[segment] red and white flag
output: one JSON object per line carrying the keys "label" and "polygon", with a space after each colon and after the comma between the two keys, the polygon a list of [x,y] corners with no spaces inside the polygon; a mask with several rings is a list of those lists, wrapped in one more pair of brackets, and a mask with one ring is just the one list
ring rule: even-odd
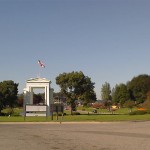
{"label": "red and white flag", "polygon": [[45,64],[39,60],[38,59],[38,64],[43,68],[45,68]]}

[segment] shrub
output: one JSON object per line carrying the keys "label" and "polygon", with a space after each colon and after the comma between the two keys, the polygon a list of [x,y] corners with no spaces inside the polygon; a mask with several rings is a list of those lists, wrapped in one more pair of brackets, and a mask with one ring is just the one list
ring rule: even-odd
{"label": "shrub", "polygon": [[9,116],[5,113],[1,112],[0,116]]}
{"label": "shrub", "polygon": [[103,108],[104,106],[100,103],[94,103],[93,106],[93,108],[100,109],[98,108]]}
{"label": "shrub", "polygon": [[147,114],[150,114],[150,110],[147,110]]}
{"label": "shrub", "polygon": [[78,112],[73,112],[72,115],[80,115],[80,113]]}
{"label": "shrub", "polygon": [[10,115],[12,116],[19,116],[21,115],[17,112],[15,112]]}
{"label": "shrub", "polygon": [[129,115],[143,115],[147,113],[147,112],[143,110],[141,111],[142,110],[138,110],[136,111],[130,112]]}

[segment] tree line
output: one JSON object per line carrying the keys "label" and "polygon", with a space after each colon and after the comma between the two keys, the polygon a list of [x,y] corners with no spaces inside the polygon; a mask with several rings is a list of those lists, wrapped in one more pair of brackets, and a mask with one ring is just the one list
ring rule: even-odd
{"label": "tree line", "polygon": [[[102,85],[101,92],[101,99],[105,101],[106,105],[111,105],[113,104],[122,106],[130,102],[134,103],[138,104],[145,103],[147,105],[147,100],[150,100],[150,76],[145,74],[141,75],[139,75],[135,77],[130,81],[129,80],[126,84],[122,83],[120,84],[116,84],[116,86],[111,89],[110,85],[107,81]],[[72,72],[59,74],[56,78],[56,84],[59,85],[59,86],[61,90],[58,96],[63,95],[63,97],[65,97],[67,101],[70,105],[72,110],[76,107],[75,105],[75,101],[78,100],[82,100],[84,105],[88,105],[88,104],[96,101],[96,94],[94,90],[95,86],[95,83],[91,81],[90,77],[83,75],[85,74],[81,71],[77,72]],[[0,113],[5,108],[9,107],[12,111],[15,106],[23,106],[23,94],[18,94],[18,83],[14,83],[14,81],[10,80],[6,81],[0,82]],[[34,103],[37,103],[44,102],[44,94],[34,94]],[[55,97],[57,97],[57,93],[55,93]]]}
{"label": "tree line", "polygon": [[101,92],[101,96],[102,100],[111,102],[113,104],[122,106],[127,103],[132,102],[137,105],[139,104],[143,104],[144,103],[148,100],[150,100],[150,76],[146,74],[142,74],[132,78],[130,82],[129,80],[125,85],[124,83],[116,84],[111,90],[110,84],[107,82],[106,82],[102,85]]}
{"label": "tree line", "polygon": [[[79,99],[81,99],[84,101],[84,105],[87,105],[89,102],[96,101],[96,94],[94,91],[94,84],[89,77],[84,75],[83,72],[74,72],[66,73],[59,74],[56,78],[56,84],[60,86],[61,90],[61,93],[66,97],[67,101],[71,106],[72,110],[76,107],[75,105],[75,101]],[[7,107],[12,109],[12,112],[15,106],[22,106],[23,104],[23,94],[19,94],[18,96],[18,84],[11,80],[7,81],[0,82],[0,113],[4,108],[8,108]],[[44,102],[44,94],[34,94],[33,97],[34,104]]]}

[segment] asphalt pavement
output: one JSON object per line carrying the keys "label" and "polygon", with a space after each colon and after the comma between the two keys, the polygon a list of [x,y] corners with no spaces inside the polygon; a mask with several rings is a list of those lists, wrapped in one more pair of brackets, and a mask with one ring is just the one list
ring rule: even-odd
{"label": "asphalt pavement", "polygon": [[14,123],[0,123],[0,150],[150,150],[150,120],[145,122],[121,122],[99,123],[75,123],[77,122],[71,123]]}

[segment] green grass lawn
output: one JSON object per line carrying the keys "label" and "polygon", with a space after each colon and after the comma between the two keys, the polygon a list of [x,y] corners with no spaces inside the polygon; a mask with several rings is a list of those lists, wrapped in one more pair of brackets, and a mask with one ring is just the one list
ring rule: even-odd
{"label": "green grass lawn", "polygon": [[[127,108],[119,108],[121,109],[117,109],[117,110],[113,112],[115,114],[128,114],[129,113],[129,109]],[[88,112],[92,112],[95,108],[89,107],[90,108],[86,107],[81,106],[77,107],[77,112],[79,109],[79,111],[83,110]],[[96,109],[98,114],[111,114],[113,113],[111,112],[106,109]],[[132,111],[138,110],[137,109],[137,108],[133,108]]]}
{"label": "green grass lawn", "polygon": [[84,115],[72,116],[68,116],[64,117],[64,121],[94,121],[103,122],[118,121],[140,121],[138,120],[143,121],[150,120],[150,114],[145,114],[147,115]]}
{"label": "green grass lawn", "polygon": [[[72,115],[67,115],[63,117],[63,121],[61,116],[59,116],[58,121],[68,122],[90,122],[88,121],[93,122],[107,122],[124,121],[147,121],[149,120],[150,122],[150,114],[140,115],[107,115],[97,114],[93,114],[91,115],[76,115],[70,116]],[[48,117],[46,121],[46,117],[26,117],[25,122],[55,122],[58,120],[56,120],[56,116],[54,116],[53,121],[51,119],[51,117]],[[10,117],[2,116],[4,117],[0,117],[0,122],[24,122],[24,117],[19,117],[21,116],[15,117]]]}
{"label": "green grass lawn", "polygon": [[[89,122],[87,121],[94,122],[106,122],[123,121],[145,121],[149,120],[150,122],[150,114],[140,115],[128,115],[129,111],[127,108],[123,108],[116,110],[113,114],[107,110],[105,109],[97,109],[98,113],[94,114],[94,113],[88,115],[88,113],[86,113],[79,115],[70,115],[70,111],[69,110],[65,110],[65,112],[67,115],[63,117],[63,120],[65,122],[85,122]],[[0,116],[0,122],[56,122],[56,116],[53,117],[53,120],[51,120],[51,117],[48,117],[46,121],[46,117],[26,117],[25,121],[24,118],[24,117],[18,115],[24,110],[17,108],[14,109],[14,114],[19,114],[16,116],[14,115],[9,117],[7,116]],[[88,112],[92,112],[93,108],[85,108],[84,112],[85,111]],[[61,121],[62,119],[61,115],[60,117],[59,115],[59,120],[57,121]],[[82,110],[84,108],[78,108],[78,110]],[[6,109],[2,111],[5,112],[7,112],[7,109]],[[135,107],[133,110],[137,110]]]}

